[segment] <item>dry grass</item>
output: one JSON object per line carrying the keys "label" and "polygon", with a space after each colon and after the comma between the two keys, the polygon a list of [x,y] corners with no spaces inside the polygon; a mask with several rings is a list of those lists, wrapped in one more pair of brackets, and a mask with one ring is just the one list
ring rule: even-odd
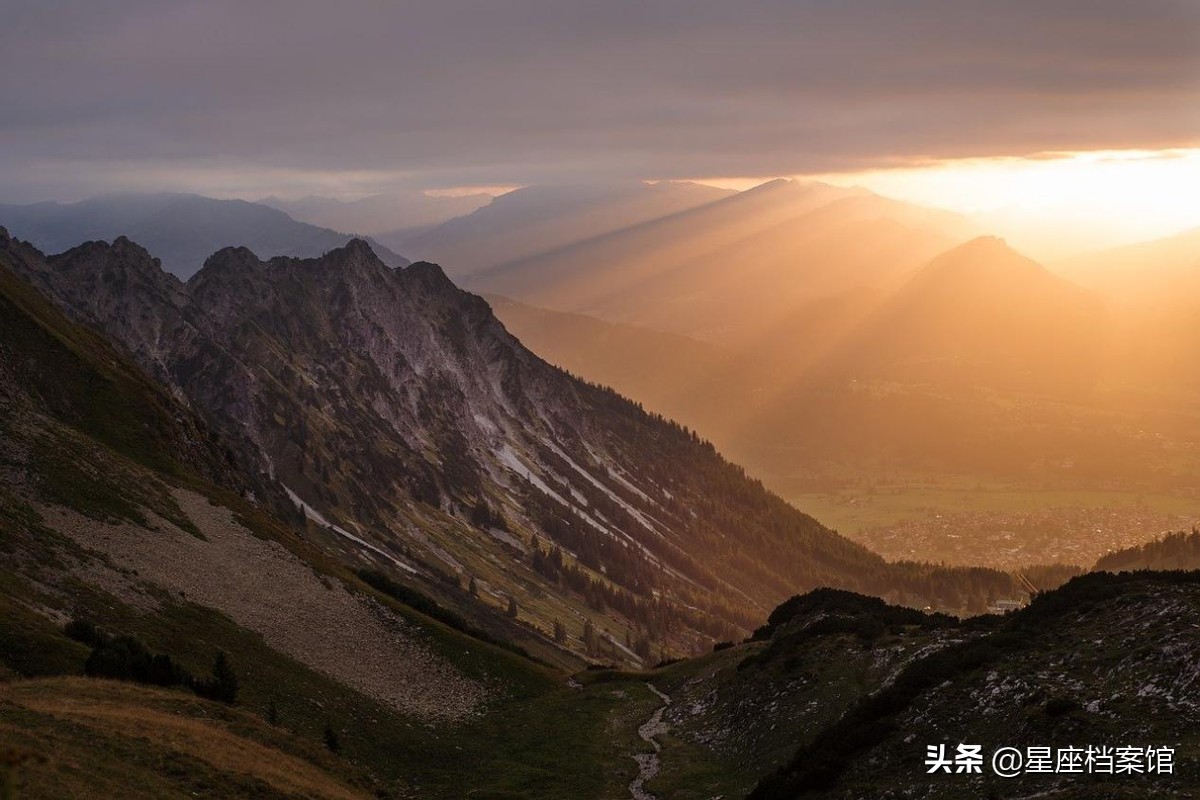
{"label": "dry grass", "polygon": [[207,703],[182,693],[90,679],[70,678],[17,682],[0,686],[0,750],[10,754],[39,753],[14,767],[17,798],[120,796],[124,798],[188,796],[257,796],[349,800],[368,796],[335,773],[347,769],[336,759],[269,726],[249,714]]}

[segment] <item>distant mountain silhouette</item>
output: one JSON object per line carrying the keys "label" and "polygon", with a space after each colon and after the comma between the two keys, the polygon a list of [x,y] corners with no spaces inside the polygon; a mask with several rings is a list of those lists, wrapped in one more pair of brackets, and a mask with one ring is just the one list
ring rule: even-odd
{"label": "distant mountain silhouette", "polygon": [[1108,320],[1099,299],[1010,248],[1002,239],[981,236],[940,256],[927,265],[854,333],[826,367],[848,377],[963,386],[982,385],[1038,391],[1077,388],[1097,379],[1099,363],[1107,344]]}
{"label": "distant mountain silhouette", "polygon": [[1200,270],[1200,232],[1199,228],[1166,238],[1084,255],[1058,265],[1059,270],[1103,295],[1119,314],[1119,350],[1115,356],[1114,373],[1123,381],[1168,389],[1200,386]]}
{"label": "distant mountain silhouette", "polygon": [[[122,235],[138,241],[170,271],[185,280],[201,268],[206,258],[221,247],[245,246],[261,256],[314,257],[346,244],[353,236],[297,221],[278,209],[240,200],[220,200],[192,194],[157,193],[153,194],[109,194],[74,203],[40,203],[29,205],[0,205],[0,225],[48,253],[59,253],[85,242],[95,240],[111,241]],[[376,247],[381,259],[391,267],[406,266],[409,260],[384,247]]]}
{"label": "distant mountain silhouette", "polygon": [[625,182],[609,184],[530,186],[495,198],[491,203],[471,213],[414,236],[405,233],[380,235],[381,241],[416,256],[445,264],[449,274],[458,280],[515,260],[526,258],[588,238],[713,202],[732,195],[731,191],[693,183],[677,182]]}
{"label": "distant mountain silhouette", "polygon": [[283,211],[299,221],[332,229],[387,238],[387,234],[402,230],[408,235],[470,213],[492,201],[492,195],[480,193],[458,196],[434,196],[415,191],[381,193],[353,200],[348,200],[312,195],[292,200],[287,200],[272,196],[263,198],[260,203]]}
{"label": "distant mountain silhouette", "polygon": [[758,333],[807,301],[860,287],[890,284],[968,235],[968,226],[961,217],[877,197],[865,191],[779,179],[708,205],[583,241],[527,259],[511,262],[468,279],[472,288],[503,294],[543,307],[585,313],[607,319],[727,343]]}
{"label": "distant mountain silhouette", "polygon": [[1159,446],[1139,432],[1152,425],[1173,440],[1187,441],[1186,417],[1150,419],[1145,402],[1113,391],[1126,383],[1163,391],[1198,371],[1187,366],[1185,352],[1200,352],[1200,338],[1177,330],[1171,347],[1146,335],[1137,357],[1115,350],[1119,321],[1094,294],[1054,274],[995,238],[983,237],[955,247],[891,281],[891,288],[861,288],[802,302],[777,319],[748,326],[744,337],[717,347],[696,380],[695,340],[578,315],[497,301],[496,312],[534,352],[587,378],[609,384],[711,437],[721,449],[782,491],[807,491],[806,486],[830,486],[849,475],[959,474],[1074,481],[1086,474],[1107,480],[1139,477],[1160,459]]}
{"label": "distant mountain silhouette", "polygon": [[1142,305],[1171,304],[1182,295],[1200,298],[1200,227],[1173,236],[1081,255],[1055,265],[1055,269],[1080,284],[1102,293],[1121,305]]}

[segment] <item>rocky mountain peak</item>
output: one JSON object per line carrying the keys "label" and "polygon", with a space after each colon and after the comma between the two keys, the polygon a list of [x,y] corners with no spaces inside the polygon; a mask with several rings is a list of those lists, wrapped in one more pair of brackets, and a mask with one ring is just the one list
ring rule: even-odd
{"label": "rocky mountain peak", "polygon": [[204,261],[204,267],[214,267],[218,269],[230,264],[249,266],[259,263],[259,258],[250,248],[243,246],[229,246],[216,251]]}
{"label": "rocky mountain peak", "polygon": [[69,277],[75,291],[82,293],[84,300],[91,294],[94,301],[100,284],[107,284],[112,287],[108,294],[119,294],[131,285],[143,286],[155,292],[170,296],[180,293],[183,285],[176,277],[164,271],[159,260],[138,244],[124,237],[118,237],[110,244],[104,241],[90,241],[48,259],[51,266]]}
{"label": "rocky mountain peak", "polygon": [[233,278],[244,277],[262,270],[263,263],[255,253],[245,246],[222,248],[207,258],[199,271],[188,280],[187,284],[190,291],[194,291],[199,287]]}
{"label": "rocky mountain peak", "polygon": [[271,263],[276,270],[282,267],[287,273],[299,267],[306,273],[319,273],[330,277],[353,282],[377,279],[391,271],[368,242],[360,238],[355,238],[340,247],[329,250],[321,258],[300,260],[274,259]]}
{"label": "rocky mountain peak", "polygon": [[441,266],[435,263],[424,261],[417,261],[402,270],[405,278],[414,280],[431,289],[452,289],[457,291],[457,287],[447,276]]}
{"label": "rocky mountain peak", "polygon": [[342,249],[348,257],[355,258],[369,259],[373,261],[379,261],[378,257],[374,250],[366,240],[357,237],[350,240]]}

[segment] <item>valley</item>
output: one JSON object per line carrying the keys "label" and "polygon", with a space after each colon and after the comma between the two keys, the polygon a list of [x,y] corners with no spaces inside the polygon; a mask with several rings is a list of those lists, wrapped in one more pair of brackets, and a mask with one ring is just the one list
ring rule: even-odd
{"label": "valley", "polygon": [[[1068,626],[1094,663],[1125,669],[1128,682],[1187,668],[1174,662],[1132,670],[1117,663],[1139,647],[1176,659],[1179,617],[1193,593],[1189,578],[1163,576],[1159,588],[1086,576],[1054,590],[1072,574],[1048,560],[1088,567],[1103,553],[1187,524],[1190,502],[1178,494],[1048,489],[1040,496],[1014,484],[922,481],[808,493],[798,500],[845,530],[847,539],[795,511],[724,461],[697,435],[540,363],[429,264],[392,271],[358,243],[316,261],[259,260],[246,251],[219,252],[188,285],[176,284],[133,242],[86,246],[49,259],[20,240],[4,238],[3,468],[0,645],[4,674],[6,779],[22,797],[55,798],[88,778],[111,786],[110,758],[122,761],[131,797],[212,795],[460,797],[468,764],[470,793],[492,797],[766,797],[796,779],[830,797],[844,785],[912,782],[900,744],[872,743],[891,777],[792,777],[812,748],[840,748],[841,730],[897,692],[922,714],[952,714],[919,676],[952,668],[965,692],[979,692],[977,649],[1020,647],[1021,661],[1003,667],[1042,728],[1106,729],[1083,673],[1061,677],[1061,652],[1021,622],[1031,615]],[[719,577],[643,539],[649,561],[625,560],[634,530],[663,537],[686,501],[693,520],[738,518],[739,544],[769,548],[777,525],[811,577],[771,572],[728,550]],[[238,681],[233,704],[195,697],[187,690],[77,677],[94,669],[98,644],[125,636],[192,676],[207,675],[215,653],[227,654]],[[556,403],[591,403],[590,423],[607,418],[608,439],[558,421],[555,436],[538,442],[504,425],[532,397],[544,404],[531,428],[554,423]],[[492,380],[556,386],[533,394],[492,395],[453,365],[481,349],[514,364]],[[419,459],[408,440],[440,448],[427,485],[376,483],[389,459]],[[712,472],[687,475],[612,436],[625,429],[638,432]],[[969,614],[1029,596],[1013,569],[1049,589],[1012,617],[957,617],[914,610],[913,605]],[[463,401],[491,438],[475,446],[440,427]],[[415,416],[359,404],[348,385],[365,397],[412,392]],[[1116,649],[1085,647],[1086,630],[1104,631],[1123,624],[1138,638]],[[412,308],[403,338],[371,309],[403,280],[388,309]],[[1150,721],[1143,734],[1182,743],[1179,714]],[[1171,614],[1171,626],[1149,629],[1112,621],[1112,615]],[[345,318],[325,317],[311,335],[315,296],[333,297]],[[1077,698],[1064,718],[1037,709],[1065,692]],[[579,535],[590,527],[628,542],[619,551]],[[706,586],[713,599],[726,598],[693,618],[686,611]],[[332,423],[348,413],[375,438],[369,441]],[[113,335],[142,366],[63,311]],[[715,534],[690,523],[683,554]],[[636,599],[640,582],[653,587],[650,622]],[[425,383],[385,385],[391,376],[423,370]],[[329,345],[341,335],[356,342],[343,363]],[[88,644],[68,635],[84,621],[99,631]],[[1010,529],[1041,555],[1006,549]],[[778,588],[755,596],[749,577],[780,581]],[[946,567],[912,562],[925,550],[942,553]],[[424,411],[420,392],[453,377]],[[443,324],[465,318],[443,350]],[[238,340],[222,335],[222,318],[237,320]],[[126,316],[130,298],[155,315]],[[1162,702],[1189,702],[1186,683]],[[164,757],[180,765],[165,775],[155,765]],[[337,332],[347,318],[376,321]],[[276,325],[290,337],[287,349],[270,333]],[[439,322],[414,338],[431,312]],[[222,384],[228,371],[253,378]]]}
{"label": "valley", "polygon": [[[826,187],[774,183],[726,200],[593,240],[582,240],[561,256],[551,251],[532,291],[507,266],[464,279],[487,286],[498,316],[537,353],[574,373],[606,385],[696,429],[775,491],[827,524],[891,557],[1008,567],[1053,561],[1091,563],[1108,549],[1125,547],[1195,523],[1200,424],[1195,381],[1185,362],[1198,357],[1192,337],[1164,334],[1161,321],[1187,316],[1189,237],[1094,255],[1105,280],[1075,285],[991,237],[973,238],[956,246],[953,237],[974,235],[966,222]],[[856,239],[838,240],[840,220],[855,203],[868,205],[875,220],[920,227],[947,251],[921,266],[849,268],[865,252],[840,249],[878,236],[855,228]],[[1163,289],[1156,290],[1155,323],[1147,322],[1145,301],[1124,302],[1137,257],[1162,263]],[[675,275],[680,284],[632,318],[627,311],[646,300],[651,284],[614,280],[610,259],[626,270]],[[720,333],[679,323],[671,298],[692,300],[712,291],[706,320],[724,319]],[[783,220],[776,245],[745,228],[738,203]],[[580,281],[599,275],[618,282],[605,289],[606,306],[579,299]],[[786,268],[801,292],[828,293],[816,299],[798,294],[781,303],[779,276]],[[795,249],[809,227],[824,231],[818,253]],[[738,233],[743,251],[721,251],[722,225]],[[1082,256],[1059,270],[1073,278],[1088,271]]]}
{"label": "valley", "polygon": [[0,800],[1182,800],[1200,797],[1200,325],[1200,4],[1169,0],[1128,3],[766,2],[722,3],[455,2],[11,1],[0,33]]}
{"label": "valley", "polygon": [[930,558],[934,553],[949,564],[976,564],[1011,570],[1024,566],[1054,562],[1087,566],[1109,551],[1124,549],[1156,538],[1169,531],[1190,530],[1196,523],[1196,500],[1188,495],[1146,495],[1138,493],[1024,489],[1010,488],[910,486],[877,488],[865,493],[811,493],[790,498],[794,504],[808,508],[836,530],[893,560]]}

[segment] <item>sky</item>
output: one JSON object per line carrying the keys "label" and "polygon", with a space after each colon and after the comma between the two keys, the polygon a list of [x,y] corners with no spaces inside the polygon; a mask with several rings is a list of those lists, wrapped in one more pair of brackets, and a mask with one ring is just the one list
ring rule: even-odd
{"label": "sky", "polygon": [[[1200,4],[1191,0],[841,0],[654,1],[368,2],[92,0],[5,0],[0,46],[0,202],[70,200],[112,190],[189,190],[220,196],[327,194],[349,196],[399,189],[450,190],[604,178],[753,180],[785,175],[879,176],[984,164],[1026,165],[1055,153],[1180,151],[1200,147]],[[998,184],[974,183],[982,196]]]}

